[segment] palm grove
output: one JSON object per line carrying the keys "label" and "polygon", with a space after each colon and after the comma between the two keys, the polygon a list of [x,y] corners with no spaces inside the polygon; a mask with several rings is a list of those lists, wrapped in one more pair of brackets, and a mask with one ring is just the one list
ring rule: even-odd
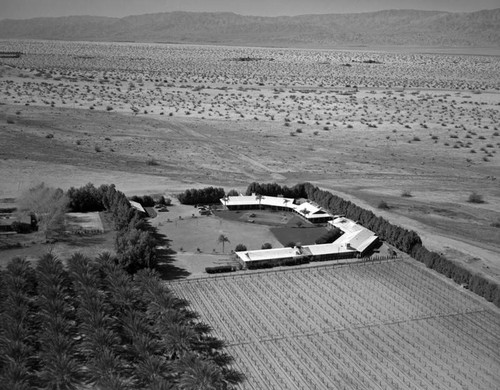
{"label": "palm grove", "polygon": [[[211,328],[199,320],[198,315],[189,309],[188,303],[175,297],[164,285],[154,269],[156,262],[156,233],[130,205],[125,196],[111,185],[97,188],[90,184],[79,189],[72,188],[65,195],[59,190],[53,191],[41,186],[28,195],[26,204],[33,204],[34,192],[39,191],[48,199],[60,199],[58,207],[76,211],[107,211],[114,222],[117,233],[115,247],[117,255],[103,254],[94,259],[78,254],[73,255],[65,265],[51,254],[43,255],[34,266],[22,258],[14,258],[0,274],[0,389],[76,389],[91,386],[97,389],[228,389],[243,380],[242,375],[228,367],[233,359],[224,352],[224,343],[211,335]],[[46,219],[46,234],[59,226],[60,212],[39,207],[38,213]],[[53,211],[54,218],[48,218]]]}

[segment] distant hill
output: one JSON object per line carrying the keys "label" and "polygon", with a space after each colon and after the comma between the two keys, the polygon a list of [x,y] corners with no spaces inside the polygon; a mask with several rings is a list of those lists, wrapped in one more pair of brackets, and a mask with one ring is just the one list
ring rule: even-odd
{"label": "distant hill", "polygon": [[312,46],[319,47],[350,46],[413,46],[500,47],[500,8],[468,13],[454,13],[437,11],[391,10],[367,13],[314,15],[305,15],[290,17],[270,17],[244,16],[231,13],[202,13],[178,12],[138,15],[121,18],[78,16],[21,20],[0,19],[0,38],[109,41],[164,42],[237,45],[300,47]]}

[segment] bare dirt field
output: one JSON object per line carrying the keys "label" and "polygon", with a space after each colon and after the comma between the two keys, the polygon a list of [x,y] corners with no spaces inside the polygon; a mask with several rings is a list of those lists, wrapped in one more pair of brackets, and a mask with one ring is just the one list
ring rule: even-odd
{"label": "bare dirt field", "polygon": [[[264,49],[189,46],[26,41],[2,41],[0,48],[26,53],[20,59],[2,59],[0,85],[1,96],[0,117],[0,198],[13,197],[39,181],[64,188],[88,183],[114,183],[127,194],[162,193],[171,194],[189,188],[211,185],[244,190],[250,181],[278,182],[289,186],[306,180],[347,198],[402,226],[416,230],[423,238],[424,244],[500,281],[500,153],[500,58],[496,56],[404,53],[389,51]],[[210,253],[217,248],[213,237],[197,244],[179,235],[174,245]],[[466,202],[473,190],[483,196],[484,204]],[[390,204],[388,211],[376,208],[381,199]],[[172,237],[168,223],[164,224],[166,235]]]}
{"label": "bare dirt field", "polygon": [[95,212],[79,213],[72,212],[66,214],[66,227],[73,231],[78,232],[104,232],[103,224],[100,217],[99,212]]}
{"label": "bare dirt field", "polygon": [[186,280],[168,284],[176,294],[190,301],[193,307],[214,330],[217,335],[228,342],[227,350],[235,359],[235,367],[246,375],[247,379],[239,388],[245,389],[479,389],[491,390],[499,384],[500,312],[496,307],[414,261],[399,260],[380,263],[337,267],[330,265],[289,270],[279,270]]}

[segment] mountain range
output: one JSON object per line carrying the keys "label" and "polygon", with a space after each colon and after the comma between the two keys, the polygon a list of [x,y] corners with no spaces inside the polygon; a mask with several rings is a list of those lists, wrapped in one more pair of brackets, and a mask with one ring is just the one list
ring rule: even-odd
{"label": "mountain range", "polygon": [[468,47],[500,47],[500,8],[467,13],[456,13],[439,11],[393,10],[365,13],[308,15],[275,17],[245,16],[232,13],[214,13],[172,12],[131,16],[120,18],[88,16],[75,16],[18,20],[8,19],[0,20],[0,39],[25,39],[154,42],[265,46],[296,47],[378,46]]}

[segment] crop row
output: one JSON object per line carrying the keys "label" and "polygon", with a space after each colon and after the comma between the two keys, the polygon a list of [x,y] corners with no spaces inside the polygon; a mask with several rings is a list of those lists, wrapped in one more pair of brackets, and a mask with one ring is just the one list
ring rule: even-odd
{"label": "crop row", "polygon": [[319,267],[209,278],[171,283],[171,288],[179,295],[191,301],[195,309],[203,314],[203,319],[213,327],[217,335],[228,342],[227,352],[235,357],[235,366],[247,376],[247,381],[240,386],[244,389],[388,389],[462,388],[493,389],[500,380],[500,317],[497,311],[489,309],[475,296],[434,275],[431,271],[407,261],[392,261],[378,264],[358,265],[346,267]]}
{"label": "crop row", "polygon": [[244,342],[250,339],[305,334],[309,332],[340,330],[356,326],[364,326],[473,311],[477,310],[477,301],[469,294],[457,294],[454,286],[442,282],[430,274],[407,262],[398,263],[388,262],[383,264],[356,266],[332,269],[318,268],[263,274],[256,277],[238,276],[227,278],[220,282],[205,279],[188,282],[189,288],[181,289],[180,295],[193,302],[200,302],[215,308],[208,313],[226,312],[243,329],[248,329],[248,336],[244,331],[234,334],[218,318],[211,318],[210,322],[221,337],[231,342]]}

